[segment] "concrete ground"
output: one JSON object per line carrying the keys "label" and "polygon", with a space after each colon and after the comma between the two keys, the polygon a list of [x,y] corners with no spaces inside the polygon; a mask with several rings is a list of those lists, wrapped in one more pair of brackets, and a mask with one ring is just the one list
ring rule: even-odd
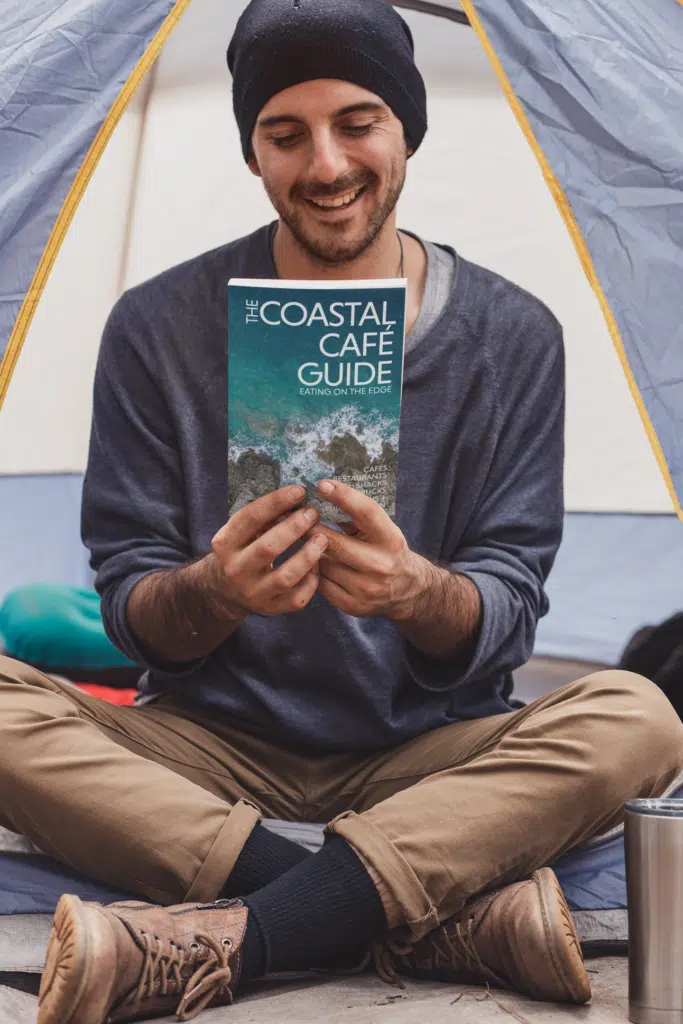
{"label": "concrete ground", "polygon": [[[327,1024],[507,1024],[516,1021],[520,1024],[623,1024],[627,1021],[627,959],[602,959],[587,962],[594,993],[593,1002],[585,1007],[570,1007],[534,1002],[511,993],[496,991],[491,998],[480,989],[408,981],[406,992],[385,985],[372,975],[352,979],[272,984],[254,989],[232,1007],[205,1012],[198,1018],[201,1024],[305,1024],[312,1021]],[[35,1024],[37,1005],[36,996],[0,986],[0,1021],[4,1024]],[[175,1017],[163,1018],[170,1023]]]}

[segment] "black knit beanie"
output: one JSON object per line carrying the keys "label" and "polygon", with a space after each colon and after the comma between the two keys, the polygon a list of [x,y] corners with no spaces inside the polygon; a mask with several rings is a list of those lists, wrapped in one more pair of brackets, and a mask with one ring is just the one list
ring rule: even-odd
{"label": "black knit beanie", "polygon": [[310,80],[334,78],[351,82],[380,96],[402,122],[414,152],[420,146],[427,129],[427,105],[424,81],[414,62],[414,45],[410,28],[387,0],[252,0],[240,18],[228,51],[228,64],[233,76],[233,101],[245,158],[249,157],[254,126],[261,111],[271,98],[285,89]]}

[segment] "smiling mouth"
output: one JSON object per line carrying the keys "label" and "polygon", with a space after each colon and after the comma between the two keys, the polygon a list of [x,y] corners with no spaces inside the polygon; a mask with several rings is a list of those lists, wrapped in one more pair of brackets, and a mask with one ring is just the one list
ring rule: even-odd
{"label": "smiling mouth", "polygon": [[307,198],[306,201],[314,206],[319,210],[326,211],[333,211],[350,208],[364,193],[367,186],[363,186],[357,189],[349,191],[339,196],[330,198]]}

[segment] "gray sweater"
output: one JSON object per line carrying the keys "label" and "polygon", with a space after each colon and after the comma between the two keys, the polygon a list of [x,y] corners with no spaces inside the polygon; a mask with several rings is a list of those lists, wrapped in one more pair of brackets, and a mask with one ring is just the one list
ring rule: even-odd
{"label": "gray sweater", "polygon": [[353,619],[330,606],[319,594],[303,612],[273,619],[251,616],[228,641],[202,662],[177,668],[150,664],[139,649],[126,619],[126,601],[134,585],[147,573],[175,568],[210,551],[211,539],[225,521],[227,504],[227,284],[230,277],[276,278],[266,227],[250,236],[186,262],[125,293],[113,309],[104,332],[96,376],[91,444],[83,497],[82,536],[92,555],[107,633],[120,649],[148,670],[141,687],[146,695],[172,692],[285,743],[319,751],[371,750],[391,746],[454,721],[507,712],[513,708],[511,672],[531,656],[538,619],[549,609],[543,586],[561,540],[563,507],[564,359],[561,327],[543,303],[506,280],[458,257],[454,291],[436,325],[406,355],[396,521],[413,549],[470,577],[483,598],[483,620],[474,655],[468,665],[430,658],[406,642],[387,619]]}

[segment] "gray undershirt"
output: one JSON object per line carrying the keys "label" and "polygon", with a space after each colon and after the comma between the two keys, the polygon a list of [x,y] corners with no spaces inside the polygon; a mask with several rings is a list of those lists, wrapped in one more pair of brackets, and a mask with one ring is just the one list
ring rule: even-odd
{"label": "gray undershirt", "polygon": [[445,310],[454,291],[457,265],[457,260],[453,253],[431,242],[419,239],[427,255],[428,262],[427,275],[423,299],[419,315],[406,340],[406,353],[416,347],[433,329]]}

